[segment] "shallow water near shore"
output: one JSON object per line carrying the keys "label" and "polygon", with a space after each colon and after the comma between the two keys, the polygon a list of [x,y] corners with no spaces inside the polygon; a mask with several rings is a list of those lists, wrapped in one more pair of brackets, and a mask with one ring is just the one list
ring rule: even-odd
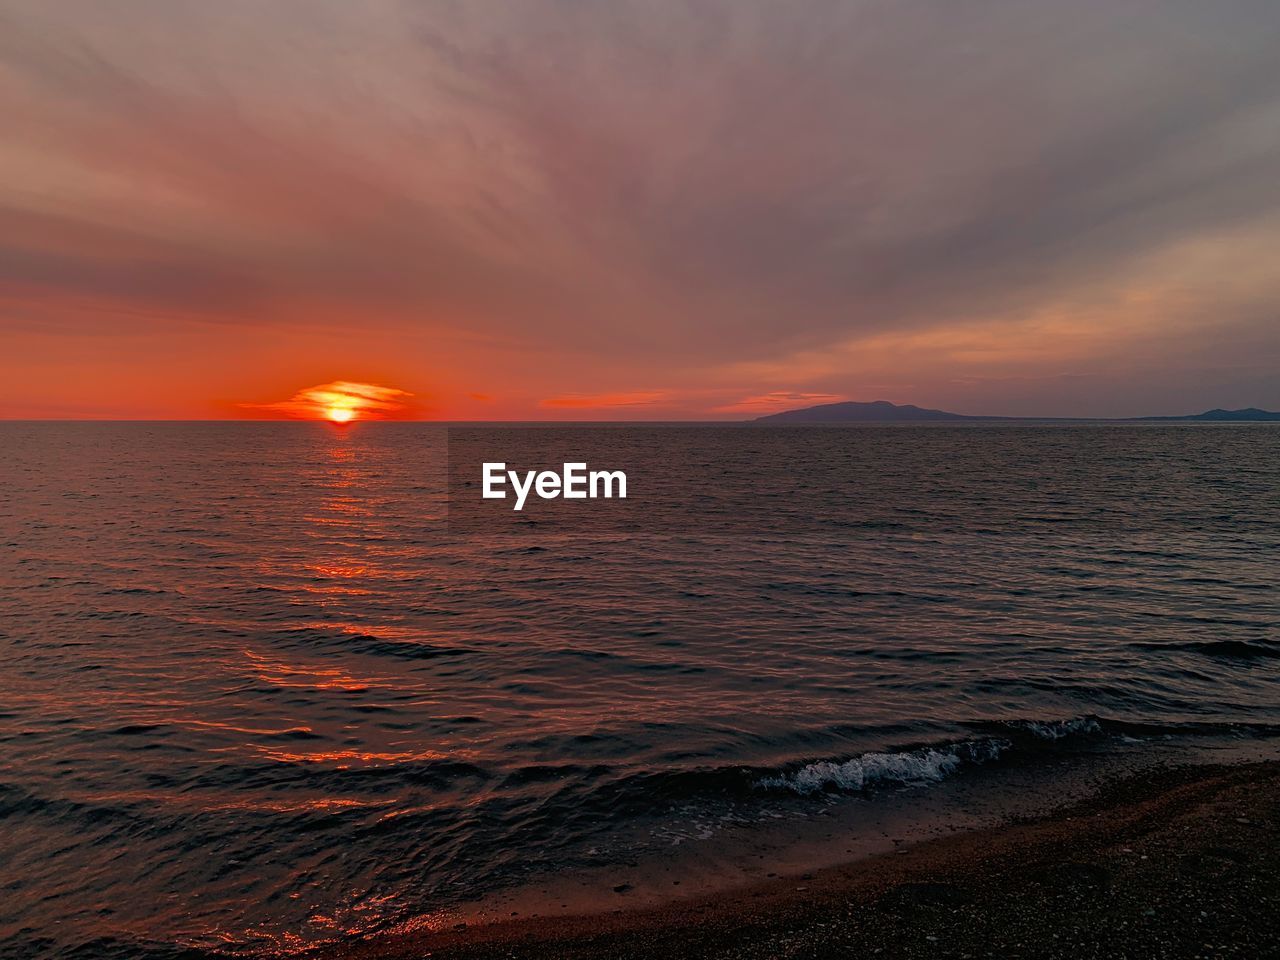
{"label": "shallow water near shore", "polygon": [[[832,468],[792,516],[766,512],[728,527],[705,524],[695,491],[674,490],[667,503],[688,502],[682,531],[552,530],[532,537],[448,530],[442,427],[400,424],[3,424],[0,472],[0,639],[6,659],[0,708],[0,859],[4,864],[0,946],[24,956],[167,957],[185,946],[249,953],[372,934],[421,918],[451,918],[470,908],[532,910],[527,893],[581,887],[635,900],[659,895],[660,863],[676,858],[682,884],[712,886],[811,863],[829,820],[844,841],[834,859],[925,831],[1034,811],[1103,774],[1189,754],[1271,749],[1280,730],[1280,603],[1273,566],[1280,553],[1280,428],[1117,425],[849,428],[614,427],[673,462],[693,451],[768,488],[795,481],[797,462]],[[846,511],[872,488],[871,514],[850,525]],[[586,442],[607,446],[619,436],[598,428]]]}
{"label": "shallow water near shore", "polygon": [[996,769],[972,770],[942,780],[899,783],[882,790],[827,794],[823,806],[777,804],[752,821],[730,815],[695,819],[697,833],[662,832],[669,844],[657,846],[640,838],[600,858],[600,865],[535,878],[525,885],[502,889],[484,899],[413,918],[391,932],[446,931],[461,925],[500,923],[516,918],[556,918],[639,910],[718,895],[731,896],[758,885],[789,880],[799,892],[823,869],[851,864],[877,855],[906,854],[918,842],[1049,815],[1093,796],[1116,781],[1153,774],[1162,769],[1280,760],[1280,739],[1232,736],[1191,738],[1160,736],[1147,740],[1127,738],[1125,743],[1078,744]]}

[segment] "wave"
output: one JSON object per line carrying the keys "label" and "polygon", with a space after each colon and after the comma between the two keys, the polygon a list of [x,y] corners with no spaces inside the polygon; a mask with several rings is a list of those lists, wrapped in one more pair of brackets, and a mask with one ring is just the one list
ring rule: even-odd
{"label": "wave", "polygon": [[1011,751],[1031,752],[1073,742],[1095,740],[1113,735],[1129,736],[1096,716],[1081,716],[1072,718],[1049,720],[1024,719],[979,723],[971,725],[988,733],[984,736],[911,748],[895,752],[869,752],[846,760],[820,760],[807,763],[797,769],[759,778],[756,783],[757,788],[783,790],[805,795],[827,792],[860,792],[876,786],[891,785],[911,786],[938,782],[966,767],[989,763],[1000,759]]}
{"label": "wave", "polygon": [[1267,739],[1280,736],[1280,725],[1261,723],[1192,722],[1177,724],[1155,724],[1088,716],[1051,720],[1023,719],[973,722],[967,725],[985,735],[966,739],[909,748],[894,752],[869,752],[849,759],[811,761],[793,769],[757,777],[754,784],[759,789],[788,791],[806,796],[826,792],[860,792],[878,786],[914,786],[938,782],[962,769],[1003,759],[1010,754],[1033,758],[1038,752],[1093,746],[1107,742],[1126,743],[1172,737],[1218,737]]}
{"label": "wave", "polygon": [[1027,745],[1042,741],[1048,744],[1066,739],[1077,741],[1125,741],[1162,739],[1172,737],[1211,737],[1268,739],[1280,736],[1280,724],[1261,722],[1215,721],[1196,720],[1155,722],[1138,720],[1107,718],[1090,715],[1067,720],[1051,721],[1019,720],[996,722],[976,722],[969,725],[974,729],[989,733],[999,732],[1016,740],[1025,740]]}
{"label": "wave", "polygon": [[459,657],[476,653],[475,648],[457,645],[431,642],[427,637],[388,637],[365,631],[355,624],[346,626],[315,625],[257,632],[253,639],[265,645],[312,650],[331,650],[343,653],[357,653],[405,659],[424,660],[446,657]]}
{"label": "wave", "polygon": [[1048,721],[1026,720],[1007,721],[1004,725],[1010,729],[1024,731],[1040,739],[1052,742],[1072,737],[1100,735],[1104,733],[1101,721],[1097,717],[1084,716],[1069,719]]}
{"label": "wave", "polygon": [[974,764],[996,759],[1011,746],[1010,740],[988,739],[960,742],[937,748],[927,748],[895,753],[868,753],[842,762],[822,761],[807,764],[795,772],[761,779],[757,785],[766,789],[786,789],[804,795],[832,790],[856,792],[874,784],[893,783],[908,785],[940,781],[965,764]]}
{"label": "wave", "polygon": [[[537,783],[563,785],[555,800],[608,819],[643,815],[657,803],[681,803],[698,798],[742,798],[765,791],[782,791],[809,797],[821,793],[858,793],[881,787],[924,785],[939,782],[970,767],[998,762],[1034,762],[1041,757],[1073,751],[1091,751],[1174,737],[1266,738],[1280,736],[1280,727],[1263,724],[1215,723],[1152,724],[1087,715],[1067,718],[976,721],[963,725],[973,731],[967,736],[904,744],[900,749],[887,749],[834,758],[801,758],[776,766],[716,765],[627,771],[608,762],[534,765],[509,772],[502,785],[515,788]],[[571,745],[580,753],[583,745]]]}
{"label": "wave", "polygon": [[1132,645],[1141,649],[1164,652],[1177,651],[1197,653],[1211,658],[1244,661],[1252,661],[1266,659],[1280,659],[1280,641],[1259,638],[1251,640],[1232,639],[1207,641],[1157,642],[1139,642]]}

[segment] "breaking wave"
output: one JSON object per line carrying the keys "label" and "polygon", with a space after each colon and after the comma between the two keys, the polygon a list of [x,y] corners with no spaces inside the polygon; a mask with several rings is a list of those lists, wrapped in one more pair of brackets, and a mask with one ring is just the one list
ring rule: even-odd
{"label": "breaking wave", "polygon": [[1012,729],[1024,731],[1043,740],[1055,741],[1074,736],[1100,735],[1104,732],[1100,721],[1093,717],[1079,717],[1064,720],[1048,721],[1024,720],[1007,722],[1007,726]]}
{"label": "breaking wave", "polygon": [[805,795],[832,790],[857,792],[875,784],[894,783],[905,785],[940,781],[965,764],[980,763],[995,759],[1011,745],[1008,740],[992,739],[962,742],[938,748],[928,748],[896,753],[869,753],[843,762],[821,761],[808,764],[793,773],[760,779],[758,786],[768,789],[787,789]]}
{"label": "breaking wave", "polygon": [[938,782],[964,768],[994,761],[1028,741],[1053,744],[1070,739],[1106,736],[1102,721],[1094,717],[1084,716],[1058,720],[1015,720],[996,724],[1004,734],[976,738],[894,752],[871,752],[846,760],[821,760],[808,763],[795,770],[761,778],[755,783],[758,788],[786,790],[804,795],[826,792],[857,792],[880,785],[919,785]]}

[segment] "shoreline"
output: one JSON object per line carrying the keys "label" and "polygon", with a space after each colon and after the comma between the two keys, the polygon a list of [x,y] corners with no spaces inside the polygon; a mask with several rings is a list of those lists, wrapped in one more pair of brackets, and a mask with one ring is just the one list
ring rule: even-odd
{"label": "shoreline", "polygon": [[1280,760],[1221,765],[1178,766],[1115,779],[1090,798],[1044,816],[942,837],[807,874],[769,880],[717,895],[646,907],[560,917],[523,918],[443,930],[394,933],[320,948],[304,955],[313,960],[449,960],[614,958],[933,957],[1205,957],[1263,957],[1280,952]]}

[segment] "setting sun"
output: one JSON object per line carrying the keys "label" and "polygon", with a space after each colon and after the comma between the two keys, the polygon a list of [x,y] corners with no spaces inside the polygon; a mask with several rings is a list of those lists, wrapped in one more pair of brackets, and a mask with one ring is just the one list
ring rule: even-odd
{"label": "setting sun", "polygon": [[301,389],[288,400],[266,403],[243,403],[242,407],[298,419],[325,420],[337,424],[346,424],[356,420],[402,419],[413,411],[409,401],[412,396],[409,392],[389,386],[341,380]]}

